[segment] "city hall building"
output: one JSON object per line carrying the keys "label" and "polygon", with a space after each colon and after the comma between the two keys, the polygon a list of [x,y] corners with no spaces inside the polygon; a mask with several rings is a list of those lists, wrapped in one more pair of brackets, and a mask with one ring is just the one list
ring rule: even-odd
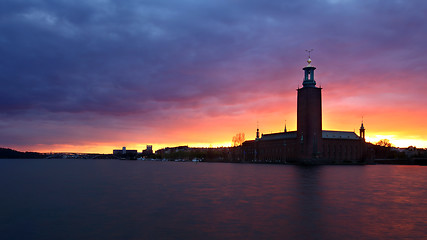
{"label": "city hall building", "polygon": [[307,66],[303,68],[304,74],[303,87],[297,90],[297,131],[287,131],[285,126],[284,132],[268,134],[264,134],[260,137],[259,129],[257,129],[255,140],[245,141],[241,147],[242,160],[246,162],[271,162],[313,164],[365,163],[367,156],[367,146],[365,142],[365,130],[362,121],[359,137],[355,132],[345,131],[331,131],[322,129],[322,111],[321,92],[322,88],[317,87],[314,78],[314,73],[315,67],[311,65],[311,60],[309,57]]}

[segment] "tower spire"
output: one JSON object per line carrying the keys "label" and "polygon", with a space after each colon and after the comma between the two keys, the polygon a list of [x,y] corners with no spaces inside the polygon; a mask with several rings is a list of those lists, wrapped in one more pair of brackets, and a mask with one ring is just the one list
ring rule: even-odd
{"label": "tower spire", "polygon": [[310,59],[310,55],[313,50],[314,52],[314,49],[309,49],[311,50],[306,50],[304,51],[308,52],[308,59]]}
{"label": "tower spire", "polygon": [[286,121],[285,119],[285,125],[284,132],[286,133],[287,132]]}
{"label": "tower spire", "polygon": [[360,133],[359,131],[360,134],[359,135],[361,139],[365,140],[365,130],[363,122],[363,117],[362,115],[362,120],[360,130],[359,128]]}
{"label": "tower spire", "polygon": [[256,140],[260,139],[259,138],[259,123],[257,120],[257,127],[256,136]]}
{"label": "tower spire", "polygon": [[311,52],[315,49],[310,49],[312,50],[306,50],[304,51],[308,52],[308,58],[307,62],[308,64],[307,66],[303,68],[304,72],[303,88],[304,87],[315,87],[316,83],[314,79],[314,70],[316,69],[315,67],[311,65],[312,60],[311,59]]}

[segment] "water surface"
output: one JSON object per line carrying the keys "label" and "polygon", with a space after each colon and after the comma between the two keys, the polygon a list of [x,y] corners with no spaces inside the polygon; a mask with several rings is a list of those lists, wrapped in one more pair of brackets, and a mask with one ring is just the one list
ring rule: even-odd
{"label": "water surface", "polygon": [[0,239],[427,239],[427,167],[417,166],[376,165],[372,166],[330,166],[306,167],[283,165],[209,163],[191,163],[97,160],[41,159],[17,160],[0,159]]}

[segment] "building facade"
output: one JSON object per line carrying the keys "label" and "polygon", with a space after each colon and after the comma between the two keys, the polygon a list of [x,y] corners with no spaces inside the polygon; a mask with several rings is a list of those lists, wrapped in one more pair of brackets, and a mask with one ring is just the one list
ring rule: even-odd
{"label": "building facade", "polygon": [[297,90],[297,131],[288,132],[285,125],[284,132],[268,134],[263,134],[259,138],[259,128],[257,131],[255,140],[246,141],[241,145],[242,160],[246,162],[268,162],[314,164],[322,164],[365,163],[367,156],[367,146],[365,142],[365,129],[362,121],[359,137],[355,132],[339,131],[330,131],[322,129],[322,105],[321,94],[322,88],[316,86],[316,82],[314,76],[315,67],[311,65],[311,60],[309,57],[307,66],[303,68],[304,74],[303,87]]}

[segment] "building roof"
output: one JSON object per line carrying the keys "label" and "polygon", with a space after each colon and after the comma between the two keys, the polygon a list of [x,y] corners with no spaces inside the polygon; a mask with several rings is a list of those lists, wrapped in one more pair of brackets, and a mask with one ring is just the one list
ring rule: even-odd
{"label": "building roof", "polygon": [[[345,139],[356,140],[360,139],[358,135],[356,133],[348,131],[324,131],[326,130],[322,131],[322,138],[327,139]],[[259,139],[264,141],[266,140],[270,140],[291,139],[296,139],[297,137],[297,133],[296,131],[293,131],[289,132],[283,132],[267,134],[262,134],[262,137]]]}
{"label": "building roof", "polygon": [[341,131],[324,131],[326,130],[322,131],[322,138],[327,139],[359,139],[359,135],[358,137],[357,134],[353,132]]}
{"label": "building roof", "polygon": [[293,139],[297,137],[297,135],[296,131],[293,131],[289,132],[283,132],[268,134],[263,134],[261,138],[261,140],[269,140],[286,139]]}

